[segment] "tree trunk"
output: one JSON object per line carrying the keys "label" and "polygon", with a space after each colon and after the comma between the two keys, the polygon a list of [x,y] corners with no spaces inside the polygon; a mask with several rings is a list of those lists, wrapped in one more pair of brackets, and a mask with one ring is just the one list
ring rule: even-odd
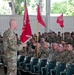
{"label": "tree trunk", "polygon": [[12,15],[15,15],[15,0],[11,0],[12,2]]}

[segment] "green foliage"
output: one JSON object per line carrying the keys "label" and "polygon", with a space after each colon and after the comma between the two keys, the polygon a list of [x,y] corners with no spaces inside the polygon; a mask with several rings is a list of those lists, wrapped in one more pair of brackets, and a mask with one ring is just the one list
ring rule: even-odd
{"label": "green foliage", "polygon": [[67,1],[61,2],[56,2],[52,5],[51,9],[51,13],[54,14],[58,14],[63,13],[67,15],[68,16],[74,16],[74,4],[73,0],[68,0],[68,3]]}
{"label": "green foliage", "polygon": [[[16,0],[18,2],[16,3],[15,4],[15,13],[19,15],[22,15],[24,11],[24,2],[25,0]],[[27,1],[27,6],[30,6],[31,0],[26,0],[26,3]],[[2,0],[6,2],[11,2],[11,0]],[[15,0],[14,0],[14,1],[15,1]]]}
{"label": "green foliage", "polygon": [[1,4],[0,7],[0,15],[9,15],[7,14],[11,15],[10,10],[7,6],[8,2],[6,0],[5,3]]}
{"label": "green foliage", "polygon": [[[15,13],[19,15],[22,15],[24,11],[24,0],[17,0],[17,4],[15,4]],[[29,5],[30,7],[30,0],[26,0],[28,6]]]}
{"label": "green foliage", "polygon": [[38,1],[36,0],[33,1],[35,2],[31,4],[31,6],[34,10],[35,8],[38,4]]}
{"label": "green foliage", "polygon": [[[18,0],[17,3],[16,5],[15,3],[15,13],[18,14],[22,14],[22,10],[24,10],[24,9],[21,5],[22,1]],[[20,2],[21,2],[21,3],[20,4]]]}
{"label": "green foliage", "polygon": [[56,2],[52,5],[51,12],[53,14],[58,14],[64,12],[62,13],[66,13],[67,9],[66,4],[65,2]]}
{"label": "green foliage", "polygon": [[66,13],[66,15],[73,16],[74,16],[74,7],[72,5],[68,5],[68,9]]}
{"label": "green foliage", "polygon": [[[74,0],[62,0],[62,2],[57,2],[53,3],[52,7],[51,8],[51,12],[49,13],[54,14],[58,14],[63,13],[67,15],[68,16],[74,16]],[[15,4],[15,13],[19,15],[23,15],[24,9],[24,2],[25,0],[19,0],[15,0],[18,2],[16,3]],[[32,0],[27,0],[25,1],[27,1],[27,6],[29,6],[33,9],[31,10],[36,10],[38,2],[38,0],[34,0],[34,3],[32,3]],[[8,8],[4,8],[7,6],[3,5],[5,6],[0,6],[1,10],[0,8],[0,14],[9,14],[10,12],[10,11],[6,9]],[[6,2],[11,2],[13,0],[2,0]],[[42,3],[42,10],[43,12],[44,5]]]}
{"label": "green foliage", "polygon": [[67,14],[65,15],[74,16],[74,4],[73,0],[69,0],[68,2],[68,6],[67,4],[68,8],[66,13]]}

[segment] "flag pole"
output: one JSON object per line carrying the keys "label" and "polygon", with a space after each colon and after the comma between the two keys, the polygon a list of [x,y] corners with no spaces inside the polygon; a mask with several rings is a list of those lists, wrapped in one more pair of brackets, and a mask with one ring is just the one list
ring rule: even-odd
{"label": "flag pole", "polygon": [[[24,13],[26,11],[26,0],[23,2],[25,2],[24,5],[24,11],[25,9]],[[26,49],[26,47],[24,47],[24,54],[26,55],[27,54]],[[26,15],[25,17],[25,24],[26,22]],[[24,14],[24,15],[25,15],[26,14]]]}
{"label": "flag pole", "polygon": [[[62,27],[62,32],[63,34],[62,35],[64,41],[64,27]],[[62,13],[63,15],[63,11],[62,9]],[[64,26],[64,25],[63,24],[63,26]]]}
{"label": "flag pole", "polygon": [[24,49],[24,54],[27,55],[26,47],[22,48]]}
{"label": "flag pole", "polygon": [[62,37],[64,41],[64,26],[62,29]]}
{"label": "flag pole", "polygon": [[[36,25],[36,34],[37,34],[36,58],[38,58],[38,20],[37,20],[37,25]],[[37,7],[37,10],[38,10],[38,7]],[[39,0],[38,0],[39,1]],[[39,2],[38,3],[39,3]],[[38,12],[38,11],[37,11]]]}
{"label": "flag pole", "polygon": [[38,19],[37,22],[37,27],[36,28],[37,32],[36,30],[37,34],[37,42],[36,53],[36,58],[38,58]]}
{"label": "flag pole", "polygon": [[[32,36],[32,33],[30,23],[28,12],[27,5],[26,4],[26,0],[24,2],[24,11],[23,24],[22,30],[21,41],[22,43],[26,43],[28,40],[29,41]],[[24,51],[25,56],[27,53],[26,48],[26,44],[25,45],[24,49],[23,47]]]}
{"label": "flag pole", "polygon": [[38,4],[37,11],[37,28],[36,26],[37,34],[37,42],[36,55],[37,59],[38,57],[38,37],[39,39],[38,34],[38,27],[39,23],[43,25],[45,28],[46,26],[42,18],[42,16],[40,12],[41,11],[40,8],[40,4]]}

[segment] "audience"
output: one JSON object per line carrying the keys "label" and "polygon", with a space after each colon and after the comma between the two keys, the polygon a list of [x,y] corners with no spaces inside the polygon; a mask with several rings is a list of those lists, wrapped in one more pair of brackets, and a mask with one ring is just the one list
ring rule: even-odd
{"label": "audience", "polygon": [[[57,61],[59,61],[59,57],[61,60],[63,55],[64,57],[64,55],[69,53],[66,51],[72,51],[70,52],[74,53],[74,32],[70,33],[71,32],[65,32],[64,35],[64,40],[62,37],[62,33],[60,32],[58,32],[58,34],[54,32],[49,32],[47,33],[45,32],[41,34],[39,31],[38,36],[38,40],[37,37],[37,35],[35,34],[33,35],[31,39],[27,42],[27,45],[25,49],[26,49],[26,55],[33,57],[36,57],[38,53],[38,58],[42,58],[40,59],[45,58],[47,58],[49,60],[47,61],[52,60],[53,60],[53,59]],[[18,38],[18,34],[16,34],[17,42],[19,45],[20,43],[21,42],[19,36]],[[2,46],[2,40],[3,42],[1,34],[0,37],[0,43]],[[23,53],[25,56],[24,52],[23,50]],[[55,59],[54,57],[55,55]]]}

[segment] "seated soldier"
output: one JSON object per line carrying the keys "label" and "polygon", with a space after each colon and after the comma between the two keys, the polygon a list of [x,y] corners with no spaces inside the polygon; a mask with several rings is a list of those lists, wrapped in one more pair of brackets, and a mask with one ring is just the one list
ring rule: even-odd
{"label": "seated soldier", "polygon": [[69,63],[73,63],[74,65],[74,57],[73,46],[70,44],[67,45],[68,54],[66,58],[68,64]]}
{"label": "seated soldier", "polygon": [[55,59],[53,60],[54,55],[58,53],[58,43],[52,43],[52,48],[49,54],[48,61],[52,60],[55,61]]}
{"label": "seated soldier", "polygon": [[53,56],[53,60],[57,61],[58,62],[63,62],[63,55],[64,57],[63,50],[63,45],[62,44],[58,44],[57,52],[58,53]]}
{"label": "seated soldier", "polygon": [[48,58],[50,49],[48,48],[50,48],[50,44],[47,42],[46,42],[44,37],[42,37],[41,40],[41,46],[40,50],[41,54],[40,58]]}
{"label": "seated soldier", "polygon": [[33,56],[35,52],[36,44],[35,39],[31,39],[31,44],[30,44],[28,52],[28,56]]}
{"label": "seated soldier", "polygon": [[40,44],[36,42],[36,41],[33,37],[31,40],[31,44],[30,44],[28,52],[28,56],[36,57],[36,52],[38,47],[38,52],[39,54],[39,50]]}

